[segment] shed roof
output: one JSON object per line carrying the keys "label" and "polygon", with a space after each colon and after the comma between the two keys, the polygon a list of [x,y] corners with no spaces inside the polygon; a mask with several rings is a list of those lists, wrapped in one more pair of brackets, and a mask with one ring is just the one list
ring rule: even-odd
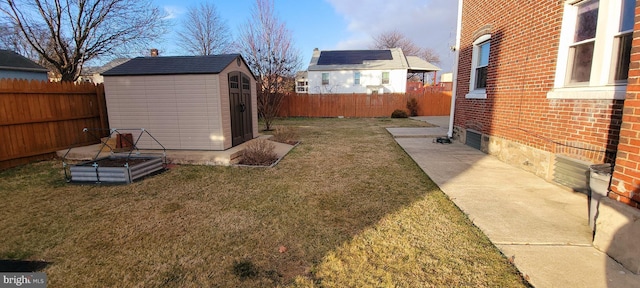
{"label": "shed roof", "polygon": [[15,70],[27,71],[42,72],[47,72],[48,70],[29,59],[13,51],[9,50],[0,50],[0,69]]}
{"label": "shed roof", "polygon": [[223,71],[229,65],[235,61],[239,57],[244,62],[240,54],[223,54],[219,55],[197,56],[174,56],[152,57],[137,57],[102,73],[105,76],[125,76],[148,75],[164,75],[187,74],[217,74]]}

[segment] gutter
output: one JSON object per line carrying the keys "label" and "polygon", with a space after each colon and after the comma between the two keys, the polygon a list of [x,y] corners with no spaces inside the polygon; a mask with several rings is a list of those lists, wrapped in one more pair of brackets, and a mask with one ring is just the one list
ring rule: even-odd
{"label": "gutter", "polygon": [[456,45],[451,49],[455,51],[454,61],[453,74],[453,80],[451,106],[449,124],[447,135],[451,139],[453,136],[454,120],[456,96],[457,92],[458,68],[461,32],[462,14],[462,8],[464,0],[458,0],[458,14],[457,18],[456,41]]}

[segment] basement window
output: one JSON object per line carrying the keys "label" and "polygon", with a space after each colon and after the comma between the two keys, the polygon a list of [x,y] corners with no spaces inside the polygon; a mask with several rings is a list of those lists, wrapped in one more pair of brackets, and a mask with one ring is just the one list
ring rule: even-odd
{"label": "basement window", "polygon": [[556,155],[554,166],[553,181],[580,193],[589,194],[589,168],[592,163],[575,159],[562,155]]}
{"label": "basement window", "polygon": [[468,129],[466,130],[465,139],[465,144],[469,146],[478,150],[481,150],[482,134],[478,132],[472,131]]}

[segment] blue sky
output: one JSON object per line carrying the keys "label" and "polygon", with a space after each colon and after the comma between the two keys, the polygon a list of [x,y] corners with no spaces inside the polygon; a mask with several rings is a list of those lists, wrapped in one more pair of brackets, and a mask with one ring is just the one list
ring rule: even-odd
{"label": "blue sky", "polygon": [[[401,32],[421,47],[430,47],[438,53],[442,61],[440,65],[444,72],[452,71],[453,53],[448,49],[455,44],[455,37],[457,6],[457,0],[282,0],[274,0],[275,15],[286,24],[288,29],[292,32],[294,44],[301,53],[303,70],[308,66],[314,48],[324,50],[368,49],[372,43],[372,37],[386,31],[397,30]],[[218,0],[213,3],[234,35],[240,26],[247,21],[255,0]],[[188,8],[207,0],[152,0],[167,14],[171,24],[170,31],[178,30]],[[175,34],[171,32],[156,44],[164,56],[186,54],[174,44]]]}

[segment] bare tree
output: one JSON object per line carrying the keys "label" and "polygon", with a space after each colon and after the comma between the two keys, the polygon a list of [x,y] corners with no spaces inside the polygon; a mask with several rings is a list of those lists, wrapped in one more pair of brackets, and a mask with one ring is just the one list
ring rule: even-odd
{"label": "bare tree", "polygon": [[209,55],[227,53],[231,42],[231,35],[228,27],[225,22],[220,16],[215,5],[210,2],[204,2],[197,6],[193,6],[189,8],[186,18],[182,23],[183,30],[178,33],[180,41],[180,46],[193,55]]}
{"label": "bare tree", "polygon": [[[163,31],[162,15],[159,9],[153,6],[149,0],[2,0],[0,8],[8,22],[17,28],[19,34],[40,57],[60,74],[62,81],[73,81],[77,79],[85,62],[103,56],[115,55],[120,51],[132,49],[138,45],[143,45],[157,38]],[[46,31],[45,36],[41,35],[40,31]]]}
{"label": "bare tree", "polygon": [[[7,23],[3,24],[0,24],[0,49],[4,49],[13,51],[23,56],[52,71],[56,69],[53,66],[37,53],[37,51],[31,47],[29,43],[22,35],[19,28]],[[47,31],[39,29],[34,32],[34,37],[37,37],[41,43],[47,43],[48,40]]]}
{"label": "bare tree", "polygon": [[300,65],[299,52],[294,47],[291,33],[286,27],[274,14],[273,0],[256,0],[250,18],[245,25],[241,27],[240,35],[237,44],[241,53],[245,57],[248,64],[258,79],[258,113],[265,123],[265,130],[271,130],[272,122],[276,117],[285,93],[289,90],[291,85],[287,85],[289,79],[293,78],[296,71]]}
{"label": "bare tree", "polygon": [[378,49],[401,48],[404,54],[410,56],[417,56],[428,62],[435,64],[439,64],[441,61],[436,52],[430,48],[421,48],[403,34],[395,29],[391,31],[385,32],[373,37],[374,42],[373,49]]}
{"label": "bare tree", "polygon": [[430,48],[423,48],[422,50],[417,56],[423,59],[428,62],[432,63],[433,64],[440,64],[441,60],[439,56],[436,51]]}

